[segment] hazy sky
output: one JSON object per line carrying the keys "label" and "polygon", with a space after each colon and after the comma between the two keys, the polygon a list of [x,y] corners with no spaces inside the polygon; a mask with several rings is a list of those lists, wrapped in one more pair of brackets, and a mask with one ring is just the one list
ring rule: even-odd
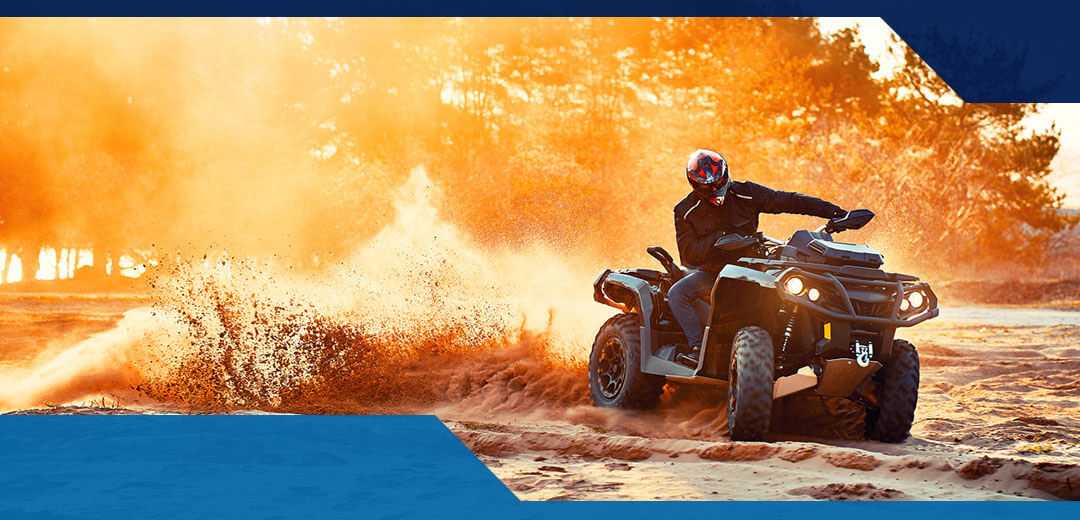
{"label": "hazy sky", "polygon": [[[1053,123],[1060,130],[1061,149],[1051,166],[1054,171],[1050,177],[1051,182],[1066,195],[1065,207],[1080,208],[1080,103],[1045,104],[1041,113],[1027,122],[1034,129],[1048,128]],[[883,76],[888,75],[901,62],[892,56],[890,49],[895,45],[891,39],[893,32],[881,18],[819,18],[818,23],[824,32],[832,32],[857,25],[859,34],[869,54],[881,64],[881,69],[876,75]]]}
{"label": "hazy sky", "polygon": [[1050,178],[1052,183],[1066,194],[1065,207],[1080,208],[1080,103],[1057,103],[1055,104],[1046,104],[1038,118],[1033,118],[1031,122],[1032,127],[1044,128],[1054,123],[1061,131],[1061,149],[1051,165],[1054,171]]}

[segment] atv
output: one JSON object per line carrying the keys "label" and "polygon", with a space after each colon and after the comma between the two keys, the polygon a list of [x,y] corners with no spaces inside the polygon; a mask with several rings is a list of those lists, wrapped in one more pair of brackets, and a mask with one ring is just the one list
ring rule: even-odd
{"label": "atv", "polygon": [[912,326],[938,315],[937,297],[928,284],[913,276],[882,271],[883,256],[871,247],[833,241],[833,234],[864,227],[875,215],[864,208],[830,221],[816,231],[798,230],[785,243],[759,233],[754,236],[726,235],[717,240],[714,247],[740,257],[720,271],[711,292],[711,304],[702,301],[697,310],[705,326],[701,352],[691,352],[686,337],[668,307],[667,292],[673,284],[692,271],[677,265],[662,247],[648,247],[647,252],[659,261],[664,271],[648,269],[605,270],[594,282],[594,300],[621,310],[601,327],[593,344],[589,364],[590,393],[596,406],[643,410],[657,405],[666,383],[727,383],[730,438],[739,441],[763,441],[769,431],[773,400],[794,394],[844,397],[866,406],[866,437],[886,442],[900,442],[908,437],[918,397],[919,359],[913,344],[893,337],[897,328]]}

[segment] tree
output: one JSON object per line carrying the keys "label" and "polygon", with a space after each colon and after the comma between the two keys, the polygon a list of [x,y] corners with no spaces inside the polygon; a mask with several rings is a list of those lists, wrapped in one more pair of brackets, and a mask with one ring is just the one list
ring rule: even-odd
{"label": "tree", "polygon": [[[167,251],[281,254],[293,258],[346,253],[394,219],[392,198],[412,168],[422,164],[447,195],[440,208],[444,216],[484,243],[511,248],[540,242],[596,264],[638,262],[648,244],[674,247],[670,209],[686,193],[681,164],[694,148],[716,148],[728,157],[736,177],[820,195],[847,207],[872,207],[880,220],[860,235],[907,259],[947,258],[970,266],[1004,258],[1036,262],[1047,237],[1062,226],[1059,196],[1044,178],[1058,145],[1054,131],[1031,134],[1019,124],[1037,105],[966,105],[908,48],[901,74],[884,80],[851,30],[826,38],[811,19],[463,19],[278,20],[258,23],[247,20],[8,20],[0,37],[0,139],[0,168],[5,188],[0,194],[0,242],[34,247],[73,242],[113,251],[153,244]],[[779,218],[765,221],[768,230],[788,231],[803,220]]]}

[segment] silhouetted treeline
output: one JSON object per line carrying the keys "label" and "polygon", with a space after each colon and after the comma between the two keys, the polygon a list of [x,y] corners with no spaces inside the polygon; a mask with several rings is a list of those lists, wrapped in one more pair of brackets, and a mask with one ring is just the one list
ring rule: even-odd
{"label": "silhouetted treeline", "polygon": [[442,215],[493,247],[544,244],[596,260],[623,262],[641,258],[646,244],[673,245],[671,208],[688,190],[682,173],[686,155],[701,146],[725,153],[737,178],[823,196],[848,208],[871,207],[880,217],[860,238],[887,240],[887,253],[913,260],[964,267],[998,260],[1038,262],[1048,237],[1065,225],[1058,194],[1044,180],[1058,147],[1056,131],[1031,134],[1019,125],[1035,104],[962,104],[920,59],[908,50],[900,74],[874,80],[876,68],[849,30],[826,39],[810,19],[722,19],[712,19],[208,20],[5,20],[0,35],[0,245],[16,248],[88,246],[111,253],[137,247],[196,252],[209,248],[300,258],[344,254],[393,219],[392,197],[411,169],[422,164],[443,191]]}

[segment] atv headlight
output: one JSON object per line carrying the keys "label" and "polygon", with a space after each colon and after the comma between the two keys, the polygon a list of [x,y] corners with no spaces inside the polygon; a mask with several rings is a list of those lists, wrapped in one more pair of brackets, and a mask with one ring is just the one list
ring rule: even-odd
{"label": "atv headlight", "polygon": [[909,310],[911,306],[909,300],[905,297],[901,302],[899,308],[901,312],[906,312]]}
{"label": "atv headlight", "polygon": [[784,283],[785,290],[794,295],[798,295],[802,293],[805,287],[804,283],[801,278],[796,276],[792,276]]}
{"label": "atv headlight", "polygon": [[907,300],[910,304],[913,309],[918,309],[922,307],[925,302],[925,297],[921,291],[916,291],[907,296]]}
{"label": "atv headlight", "polygon": [[807,296],[812,303],[818,301],[821,295],[819,290],[815,288],[810,288],[807,293]]}

